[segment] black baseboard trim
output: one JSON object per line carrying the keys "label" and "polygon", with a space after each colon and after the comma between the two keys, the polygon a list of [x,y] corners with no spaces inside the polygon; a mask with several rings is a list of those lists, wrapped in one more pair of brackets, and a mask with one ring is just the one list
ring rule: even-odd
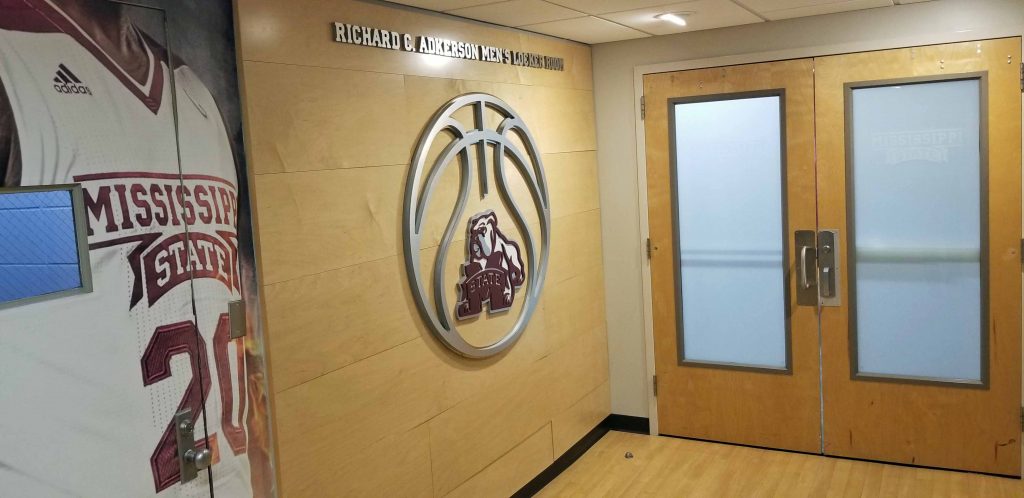
{"label": "black baseboard trim", "polygon": [[603,422],[589,432],[585,436],[534,478],[512,495],[512,498],[530,498],[539,492],[582,456],[610,430],[605,428]]}
{"label": "black baseboard trim", "polygon": [[649,418],[614,414],[611,414],[601,423],[610,430],[633,433],[642,434],[646,435],[650,433],[650,423]]}
{"label": "black baseboard trim", "polygon": [[530,498],[539,492],[581,457],[605,435],[611,430],[644,434],[649,434],[649,418],[611,414],[589,432],[568,450],[534,478],[512,495],[512,498]]}

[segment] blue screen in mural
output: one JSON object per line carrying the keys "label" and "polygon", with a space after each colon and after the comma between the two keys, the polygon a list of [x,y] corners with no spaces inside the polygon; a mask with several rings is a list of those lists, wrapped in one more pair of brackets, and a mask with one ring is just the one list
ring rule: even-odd
{"label": "blue screen in mural", "polygon": [[57,191],[0,193],[0,304],[82,287],[71,191],[66,190]]}

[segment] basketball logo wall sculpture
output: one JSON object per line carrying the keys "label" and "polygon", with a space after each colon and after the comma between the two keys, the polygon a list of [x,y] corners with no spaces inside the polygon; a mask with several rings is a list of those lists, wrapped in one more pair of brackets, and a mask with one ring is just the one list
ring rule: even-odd
{"label": "basketball logo wall sculpture", "polygon": [[[484,358],[498,354],[511,346],[523,332],[537,306],[547,267],[550,242],[550,206],[541,155],[529,130],[519,115],[506,103],[491,94],[473,93],[456,97],[436,112],[426,126],[416,146],[406,184],[402,226],[405,263],[413,296],[420,314],[434,335],[453,351],[470,358]],[[458,168],[458,188],[455,203],[434,256],[431,269],[421,268],[421,241],[427,227],[425,220],[432,199],[448,167]],[[495,342],[485,345],[470,344],[460,332],[457,324],[486,312],[490,314],[510,312],[519,298],[522,304],[511,327]],[[444,267],[456,233],[465,229],[464,257],[457,283],[446,278]],[[516,199],[510,188],[510,172],[524,182],[529,195],[529,205]],[[477,190],[486,209],[469,216],[465,213],[470,194]],[[539,230],[529,227],[523,207],[535,209]],[[469,123],[462,122],[455,115],[466,108],[473,115]],[[501,217],[494,210],[503,206],[509,218]],[[517,228],[521,240],[514,240],[510,230]],[[454,286],[457,295],[453,303],[448,300]],[[497,192],[488,191],[492,176]]]}

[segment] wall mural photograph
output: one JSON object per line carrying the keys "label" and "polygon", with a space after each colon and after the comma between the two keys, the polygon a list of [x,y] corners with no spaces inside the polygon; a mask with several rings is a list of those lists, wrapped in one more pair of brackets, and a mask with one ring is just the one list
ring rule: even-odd
{"label": "wall mural photograph", "polygon": [[[0,398],[5,406],[0,421],[0,448],[22,448],[18,460],[2,459],[0,489],[19,490],[18,496],[84,495],[89,496],[201,496],[212,490],[220,496],[272,496],[273,488],[270,427],[245,160],[243,153],[231,1],[149,1],[136,5],[103,0],[2,0],[0,10],[0,207],[22,187],[77,184],[82,188],[92,291],[26,303],[15,301],[0,309]],[[66,263],[59,253],[42,260],[33,246],[45,235],[62,236],[51,204],[23,199],[15,216],[6,217],[3,226],[18,235],[0,243],[0,287],[46,286]],[[196,448],[211,465],[190,482],[181,483],[176,435],[172,420],[185,409],[194,428]],[[231,333],[228,302],[244,300],[247,317],[244,338]]]}

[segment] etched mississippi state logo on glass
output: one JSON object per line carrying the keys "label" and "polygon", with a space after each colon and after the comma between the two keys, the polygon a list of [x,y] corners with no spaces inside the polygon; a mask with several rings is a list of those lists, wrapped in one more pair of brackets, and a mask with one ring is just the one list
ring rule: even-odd
{"label": "etched mississippi state logo on glass", "polygon": [[[455,97],[434,114],[418,140],[407,180],[403,216],[404,258],[412,295],[420,314],[430,331],[451,350],[470,358],[488,358],[510,347],[521,336],[538,304],[546,272],[550,241],[550,206],[541,155],[524,121],[507,103],[492,95],[477,93]],[[460,323],[472,333],[471,324],[493,314],[504,314],[510,324],[501,336],[491,344],[478,345],[467,341],[459,331]],[[429,222],[427,212],[444,215],[449,211],[437,208],[440,202],[455,202],[439,237],[440,223]],[[464,248],[465,256],[452,256],[458,264],[458,275],[446,263],[452,246]],[[472,211],[466,212],[472,192],[479,194]],[[464,228],[465,242],[453,242]]]}
{"label": "etched mississippi state logo on glass", "polygon": [[468,224],[467,237],[467,248],[468,260],[461,267],[462,277],[458,283],[459,300],[456,306],[456,316],[460,321],[479,315],[486,303],[490,313],[508,311],[512,306],[516,291],[524,282],[523,264],[518,243],[508,239],[499,229],[497,215],[492,211],[486,211],[471,218]]}

